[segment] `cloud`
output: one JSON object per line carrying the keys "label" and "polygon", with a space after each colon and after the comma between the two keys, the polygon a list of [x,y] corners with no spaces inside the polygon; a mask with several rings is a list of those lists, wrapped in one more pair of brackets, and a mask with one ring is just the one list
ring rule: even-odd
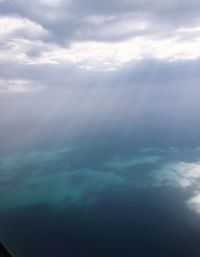
{"label": "cloud", "polygon": [[33,92],[44,89],[45,87],[34,82],[35,81],[23,80],[16,79],[14,80],[6,80],[0,79],[0,93],[28,93]]}
{"label": "cloud", "polygon": [[[1,12],[5,15],[18,15],[39,24],[51,33],[52,39],[56,42],[64,44],[68,42],[87,41],[91,40],[108,42],[113,41],[121,41],[125,39],[133,37],[143,30],[148,34],[150,33],[168,36],[171,33],[176,33],[177,28],[199,24],[199,20],[198,15],[200,7],[198,1],[191,1],[185,0],[180,3],[179,1],[171,1],[161,2],[157,0],[146,1],[146,0],[141,1],[137,0],[133,1],[128,0],[122,1],[117,0],[113,1],[101,1],[83,0],[73,1],[69,0],[65,1],[60,0],[54,1],[47,0],[39,1],[28,0],[25,6],[20,0],[16,0],[11,2],[1,2]],[[151,24],[148,28],[147,24]]]}
{"label": "cloud", "polygon": [[70,62],[61,62],[56,64],[50,63],[31,64],[21,63],[17,63],[14,61],[0,62],[0,78],[6,80],[25,80],[36,81],[36,83],[44,85],[49,88],[65,88],[66,90],[71,88],[85,90],[92,87],[95,88],[116,88],[120,87],[126,89],[131,87],[147,85],[149,86],[169,87],[178,90],[180,86],[183,88],[188,87],[188,90],[197,89],[200,82],[199,70],[200,64],[200,59],[192,60],[178,60],[171,62],[166,60],[146,59],[145,60],[131,61],[115,69],[107,69],[97,70],[84,67],[77,67],[77,65]]}
{"label": "cloud", "polygon": [[[40,25],[33,22],[27,19],[19,17],[11,16],[0,16],[0,36],[8,38],[10,36],[21,36],[32,38],[39,38],[43,36],[43,34],[47,33]],[[31,33],[28,32],[31,31]]]}
{"label": "cloud", "polygon": [[0,37],[1,41],[0,52],[1,79],[38,81],[37,82],[50,88],[52,85],[70,87],[71,85],[86,84],[117,85],[121,83],[125,85],[148,84],[159,84],[192,83],[199,84],[199,77],[197,73],[199,65],[200,52],[199,48],[200,40],[200,20],[197,14],[200,7],[199,2],[185,0],[181,2],[175,1],[169,1],[162,3],[156,0],[146,1],[132,1],[128,0],[122,1],[104,1],[80,0],[76,1],[66,0],[43,0],[37,1],[27,0],[26,5],[20,0],[0,1]]}

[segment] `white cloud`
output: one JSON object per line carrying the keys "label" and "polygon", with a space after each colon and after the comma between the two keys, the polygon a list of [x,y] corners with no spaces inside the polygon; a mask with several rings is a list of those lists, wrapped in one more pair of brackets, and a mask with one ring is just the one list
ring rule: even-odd
{"label": "white cloud", "polygon": [[196,32],[200,32],[200,26],[195,26],[193,27],[182,27],[177,29],[177,32],[180,33],[185,33]]}
{"label": "white cloud", "polygon": [[[80,67],[84,68],[91,67],[91,69],[116,69],[129,62],[133,62],[148,59],[161,59],[169,61],[186,60],[192,60],[200,57],[200,38],[197,38],[189,40],[181,41],[178,36],[169,38],[156,38],[149,36],[142,35],[122,42],[96,42],[92,41],[78,42],[73,42],[70,46],[66,45],[66,47],[50,42],[46,43],[38,39],[32,40],[25,38],[18,38],[10,36],[10,40],[4,40],[4,46],[0,52],[0,59],[3,61],[11,60],[22,63],[32,63],[36,64],[47,63],[52,63],[56,64],[70,62]],[[7,26],[6,32],[1,30],[2,33],[11,33],[24,26],[24,22],[20,22],[15,25],[12,22],[10,26]],[[33,53],[39,53],[37,54],[31,54]]]}
{"label": "white cloud", "polygon": [[200,178],[200,162],[194,163],[179,162],[177,163],[173,163],[165,165],[158,171],[155,171],[154,176],[155,174],[155,178],[161,183],[161,186],[163,182],[165,182],[170,185],[172,185],[179,186],[185,188],[192,186],[194,186],[196,182],[196,180]]}
{"label": "white cloud", "polygon": [[14,35],[13,36],[15,39],[16,35],[20,35],[22,34],[28,36],[30,35],[32,39],[33,38],[34,38],[42,36],[48,32],[44,30],[41,25],[35,23],[27,19],[19,17],[12,17],[0,16],[0,37],[4,38],[2,37],[10,36],[14,33],[17,33]]}
{"label": "white cloud", "polygon": [[50,63],[54,63],[71,62],[79,66],[84,67],[88,67],[89,66],[95,69],[105,69],[116,68],[128,62],[151,58],[156,59],[164,59],[168,61],[184,60],[188,60],[195,59],[200,57],[200,38],[193,41],[188,41],[180,42],[178,38],[164,39],[160,39],[143,36],[138,36],[138,37],[122,42],[115,43],[95,42],[90,41],[77,43],[72,44],[70,48],[66,48],[56,45],[49,45],[49,46],[36,61],[41,62]]}
{"label": "white cloud", "polygon": [[45,86],[35,83],[37,82],[26,80],[2,80],[1,78],[0,83],[0,93],[26,93],[33,92],[44,89],[45,87]]}
{"label": "white cloud", "polygon": [[[67,37],[65,43],[59,44],[54,40],[49,40],[52,35],[39,24],[28,19],[17,16],[0,16],[0,36],[2,43],[0,58],[2,61],[11,60],[21,63],[28,64],[32,63],[36,64],[47,63],[61,64],[60,63],[70,62],[82,68],[99,69],[116,69],[129,62],[148,59],[161,59],[169,61],[186,60],[193,60],[200,57],[200,35],[197,33],[200,32],[200,27],[197,23],[194,27],[189,26],[185,27],[181,25],[177,28],[173,28],[169,35],[160,33],[160,27],[156,25],[146,17],[142,19],[138,17],[127,16],[128,18],[117,19],[117,16],[111,15],[88,15],[83,19],[89,27],[86,26],[82,31],[75,28],[74,36],[77,36],[77,40],[74,40],[69,44]],[[103,41],[101,40],[109,37],[114,39],[131,34],[135,34],[125,40]],[[42,4],[52,5],[56,4],[59,5],[63,2],[59,0],[55,2],[47,0]],[[80,40],[86,36],[88,40]],[[66,28],[71,25],[66,24]]]}
{"label": "white cloud", "polygon": [[188,206],[196,212],[200,214],[200,193],[195,193],[197,194],[188,201]]}

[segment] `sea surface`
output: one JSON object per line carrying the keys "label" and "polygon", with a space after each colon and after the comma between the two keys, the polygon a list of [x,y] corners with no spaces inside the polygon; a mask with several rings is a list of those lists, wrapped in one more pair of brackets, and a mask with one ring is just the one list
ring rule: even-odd
{"label": "sea surface", "polygon": [[178,86],[176,88],[160,86],[155,88],[148,85],[144,88],[105,88],[99,87],[69,92],[45,92],[43,96],[30,95],[8,96],[0,117],[0,239],[15,257],[200,257],[200,141],[199,96],[196,92],[196,86],[190,98],[191,87],[187,86],[187,93],[182,92],[183,88]]}
{"label": "sea surface", "polygon": [[182,142],[183,137],[177,133],[177,141],[155,133],[142,135],[138,131],[137,138],[132,131],[120,137],[120,132],[110,130],[106,133],[82,134],[77,139],[48,144],[46,142],[28,149],[9,153],[2,152],[0,163],[0,238],[16,257],[176,257],[200,257],[200,149],[195,141],[190,145]]}

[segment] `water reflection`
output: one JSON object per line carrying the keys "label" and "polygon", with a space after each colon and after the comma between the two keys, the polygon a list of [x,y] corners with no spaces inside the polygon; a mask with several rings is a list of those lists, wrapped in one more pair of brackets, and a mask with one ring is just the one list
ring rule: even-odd
{"label": "water reflection", "polygon": [[108,148],[95,148],[95,155],[93,148],[69,147],[46,151],[36,151],[12,157],[5,157],[0,159],[0,235],[17,256],[27,256],[56,257],[55,246],[64,252],[69,250],[69,256],[76,257],[88,256],[119,257],[124,256],[131,257],[135,254],[147,257],[151,251],[155,256],[170,257],[168,256],[195,257],[199,255],[200,222],[199,224],[200,204],[200,149],[196,148],[189,149],[167,148],[148,148],[128,149],[126,153]]}
{"label": "water reflection", "polygon": [[[96,160],[96,169],[92,169],[87,162],[83,165],[84,158],[88,159],[88,153],[81,152],[76,149],[65,148],[53,151],[47,151],[33,152],[19,156],[3,158],[0,161],[1,178],[0,182],[1,186],[0,190],[1,192],[0,200],[1,204],[1,209],[10,208],[17,206],[23,206],[45,202],[57,206],[64,203],[68,204],[73,203],[79,205],[86,203],[97,201],[101,196],[103,190],[107,187],[117,186],[119,188],[132,186],[141,188],[148,187],[162,187],[164,186],[182,188],[190,192],[191,198],[186,201],[186,204],[195,211],[200,212],[200,157],[199,149],[192,149],[191,160],[187,151],[173,148],[163,149],[150,149],[146,148],[140,149],[127,157],[121,156],[114,156],[109,159],[106,155],[101,158]],[[189,159],[185,162],[185,155]],[[90,191],[90,198],[87,197]],[[94,196],[92,198],[92,191]]]}

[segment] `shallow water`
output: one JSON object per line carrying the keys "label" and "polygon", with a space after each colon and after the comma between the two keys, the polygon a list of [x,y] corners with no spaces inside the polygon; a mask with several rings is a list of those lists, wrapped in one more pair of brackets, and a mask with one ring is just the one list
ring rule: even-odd
{"label": "shallow water", "polygon": [[144,147],[130,143],[115,145],[112,141],[102,144],[98,142],[90,144],[80,144],[76,143],[49,149],[32,150],[10,155],[4,155],[0,161],[1,178],[0,183],[0,235],[3,241],[12,251],[16,257],[42,257],[46,256],[71,257],[119,257],[123,256],[158,257],[172,256],[181,257],[193,257],[200,256],[200,250],[199,246],[200,234],[200,147],[172,147],[168,146]]}

